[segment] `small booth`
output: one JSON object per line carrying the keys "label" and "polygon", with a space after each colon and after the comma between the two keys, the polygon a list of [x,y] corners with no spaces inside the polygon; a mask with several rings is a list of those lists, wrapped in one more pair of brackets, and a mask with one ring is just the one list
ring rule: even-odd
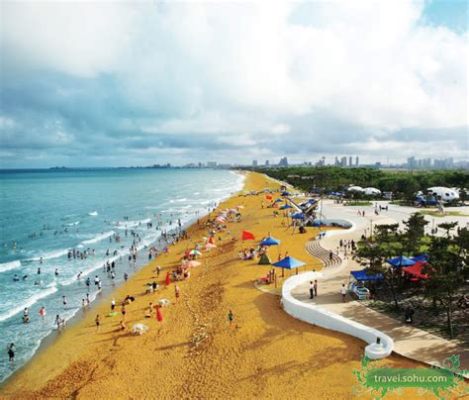
{"label": "small booth", "polygon": [[359,300],[367,300],[370,296],[370,287],[366,287],[369,286],[374,287],[377,283],[383,280],[384,278],[382,274],[368,274],[365,268],[364,270],[351,271],[351,275],[348,288],[349,292],[353,293]]}

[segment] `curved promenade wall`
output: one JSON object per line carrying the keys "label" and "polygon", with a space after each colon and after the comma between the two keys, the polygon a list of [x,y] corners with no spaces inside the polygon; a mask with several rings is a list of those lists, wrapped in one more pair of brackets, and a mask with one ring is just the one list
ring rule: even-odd
{"label": "curved promenade wall", "polygon": [[[369,344],[365,348],[365,355],[371,359],[380,359],[389,356],[393,350],[394,342],[389,336],[375,329],[351,320],[329,311],[320,306],[302,302],[293,297],[291,293],[294,288],[306,282],[316,279],[321,276],[319,272],[307,272],[290,277],[284,283],[282,289],[282,302],[284,310],[293,317],[317,326],[343,333],[356,337],[364,341]],[[377,338],[380,338],[380,344],[377,346]]]}

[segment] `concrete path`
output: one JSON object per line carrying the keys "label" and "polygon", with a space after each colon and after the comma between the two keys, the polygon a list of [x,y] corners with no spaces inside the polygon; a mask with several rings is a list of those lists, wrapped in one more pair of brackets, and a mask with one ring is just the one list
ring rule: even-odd
{"label": "concrete path", "polygon": [[[354,227],[346,231],[332,231],[319,241],[309,242],[306,246],[307,251],[323,260],[327,264],[322,271],[322,278],[319,282],[318,295],[314,300],[309,300],[309,289],[307,284],[299,285],[292,291],[292,295],[297,299],[306,303],[312,303],[323,306],[328,310],[386,333],[394,340],[394,351],[401,355],[427,364],[440,366],[444,359],[454,354],[460,355],[461,369],[469,369],[469,350],[456,340],[450,341],[409,325],[373,310],[350,298],[343,304],[339,291],[341,286],[349,281],[350,271],[362,269],[359,264],[342,253],[340,258],[336,256],[333,262],[329,262],[329,251],[337,252],[340,239],[358,241],[363,233],[368,233],[371,226],[398,222],[402,227],[402,221],[406,220],[415,209],[399,207],[390,205],[388,212],[383,211],[378,217],[374,213],[374,207],[351,207],[334,204],[324,201],[322,214],[327,218],[343,218],[352,222]],[[465,226],[469,221],[468,217],[444,217],[438,219],[438,223],[449,221],[458,221],[461,226]],[[358,217],[358,209],[365,210],[365,217]]]}

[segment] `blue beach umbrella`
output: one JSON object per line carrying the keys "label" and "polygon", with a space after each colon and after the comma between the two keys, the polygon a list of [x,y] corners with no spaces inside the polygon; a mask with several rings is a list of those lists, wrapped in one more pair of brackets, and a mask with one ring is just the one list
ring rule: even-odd
{"label": "blue beach umbrella", "polygon": [[305,263],[292,257],[288,256],[273,264],[272,265],[276,267],[282,268],[282,277],[284,269],[290,269],[288,270],[296,269],[300,267],[305,265]]}
{"label": "blue beach umbrella", "polygon": [[281,193],[281,196],[288,196],[291,194],[289,192],[285,191]]}
{"label": "blue beach umbrella", "polygon": [[275,200],[275,203],[279,203],[284,201],[283,200],[279,198]]}
{"label": "blue beach umbrella", "polygon": [[283,205],[278,209],[282,210],[294,208],[288,204],[284,204],[286,205]]}
{"label": "blue beach umbrella", "polygon": [[417,262],[413,260],[412,259],[405,256],[399,256],[387,260],[388,263],[394,267],[397,268],[403,267],[410,266],[414,265]]}
{"label": "blue beach umbrella", "polygon": [[273,246],[278,245],[280,244],[280,240],[274,238],[270,236],[261,241],[261,246]]}

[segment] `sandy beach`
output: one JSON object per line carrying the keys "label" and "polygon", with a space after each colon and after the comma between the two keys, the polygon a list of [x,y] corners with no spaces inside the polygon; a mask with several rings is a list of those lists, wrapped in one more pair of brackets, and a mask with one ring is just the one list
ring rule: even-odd
{"label": "sandy beach", "polygon": [[[178,283],[181,293],[176,303],[174,283],[166,287],[164,281],[166,273],[178,265],[186,249],[191,249],[207,235],[204,219],[188,229],[189,238],[171,246],[168,253],[160,256],[144,267],[127,282],[84,313],[84,317],[66,329],[51,345],[41,351],[22,369],[10,379],[0,391],[2,397],[10,399],[198,399],[344,399],[355,398],[352,392],[357,383],[352,371],[359,368],[366,343],[345,335],[318,328],[294,319],[282,310],[278,296],[255,289],[254,281],[268,272],[271,267],[257,265],[257,261],[243,261],[238,257],[239,250],[256,245],[260,239],[270,233],[282,241],[279,249],[271,248],[268,253],[272,261],[285,252],[308,263],[302,270],[320,269],[320,263],[309,255],[304,248],[306,241],[317,234],[314,228],[308,228],[307,234],[292,234],[281,225],[282,217],[274,218],[272,208],[261,208],[264,194],[248,196],[235,195],[221,204],[219,210],[243,205],[241,222],[230,222],[226,231],[215,237],[218,248],[203,252],[199,260],[202,265],[192,269],[190,279]],[[150,330],[140,337],[119,329],[120,314],[108,317],[112,297],[119,304],[127,294],[137,298],[127,308],[126,324],[129,329],[136,323],[144,323]],[[263,175],[250,173],[246,178],[244,191],[261,190],[267,187],[277,189],[279,185]],[[156,303],[161,299],[169,299],[172,304],[162,309],[164,321],[159,323],[155,317],[145,318],[145,310],[150,302]],[[423,365],[394,355],[379,363],[386,366],[415,368]],[[162,287],[154,294],[145,294],[146,283],[157,280]],[[255,235],[256,241],[243,243],[240,239],[242,230],[248,230]],[[427,398],[409,390],[401,393],[408,398]],[[101,315],[101,327],[97,333],[95,322],[96,314]],[[234,315],[234,322],[230,326],[227,316],[230,309]],[[156,265],[163,267],[158,279],[154,272]],[[397,394],[386,398],[404,398]]]}

